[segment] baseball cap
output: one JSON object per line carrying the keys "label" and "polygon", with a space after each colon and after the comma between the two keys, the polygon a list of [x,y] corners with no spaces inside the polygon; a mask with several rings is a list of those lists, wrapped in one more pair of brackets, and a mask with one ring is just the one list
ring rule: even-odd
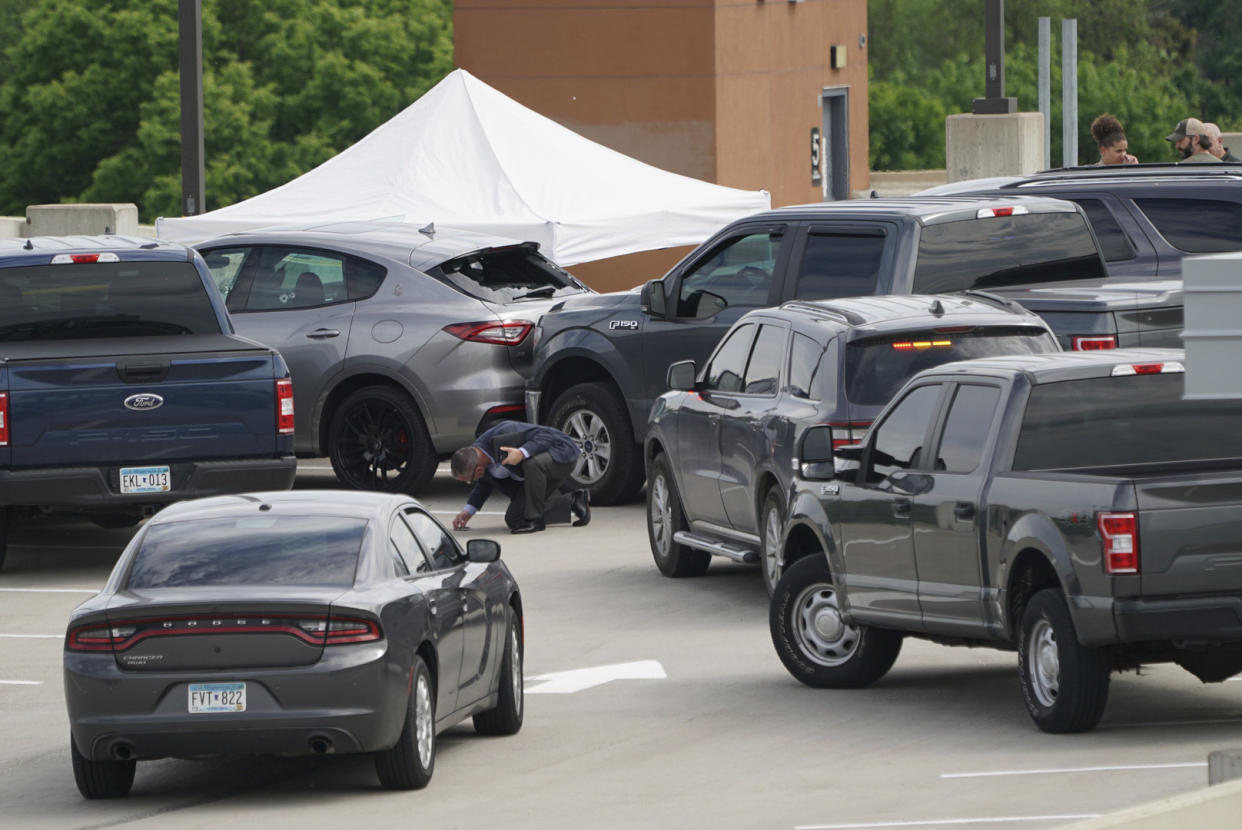
{"label": "baseball cap", "polygon": [[1193,118],[1187,118],[1179,122],[1173,132],[1165,138],[1169,141],[1179,141],[1187,136],[1197,136],[1206,134],[1203,123],[1199,119]]}

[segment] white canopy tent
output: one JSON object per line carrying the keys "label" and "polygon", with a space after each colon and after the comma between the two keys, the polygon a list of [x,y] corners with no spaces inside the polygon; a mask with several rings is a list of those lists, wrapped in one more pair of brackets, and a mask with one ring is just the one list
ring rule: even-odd
{"label": "white canopy tent", "polygon": [[641,251],[699,243],[730,220],[770,207],[770,194],[725,187],[661,170],[599,145],[525,107],[459,68],[396,116],[341,153],[290,182],[242,202],[196,216],[157,219],[156,230],[160,238],[191,243],[234,231],[277,225],[295,225],[346,220],[389,220],[469,229],[540,243],[544,253],[563,266]]}

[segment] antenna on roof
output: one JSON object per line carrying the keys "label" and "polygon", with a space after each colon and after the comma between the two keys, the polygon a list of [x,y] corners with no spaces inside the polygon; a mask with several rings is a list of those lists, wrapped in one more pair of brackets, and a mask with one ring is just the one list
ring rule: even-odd
{"label": "antenna on roof", "polygon": [[23,249],[28,250],[33,250],[34,246],[32,240],[27,239],[24,245],[23,244]]}
{"label": "antenna on roof", "polygon": [[424,227],[419,229],[419,232],[427,236],[432,239],[434,239],[435,231],[434,222],[430,222]]}
{"label": "antenna on roof", "polygon": [[930,313],[937,316],[942,316],[945,312],[944,308],[940,300],[934,300],[930,308]]}

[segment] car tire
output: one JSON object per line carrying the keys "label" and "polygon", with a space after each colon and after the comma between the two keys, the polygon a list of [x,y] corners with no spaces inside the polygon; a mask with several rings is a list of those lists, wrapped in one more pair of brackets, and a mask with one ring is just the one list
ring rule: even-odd
{"label": "car tire", "polygon": [[582,455],[571,476],[579,485],[590,490],[590,502],[595,505],[609,505],[630,502],[636,497],[642,485],[642,465],[625,404],[610,387],[599,383],[584,383],[573,386],[556,398],[550,410],[549,424],[569,435],[582,450]]}
{"label": "car tire", "polygon": [[328,435],[328,454],[334,471],[341,484],[349,489],[407,493],[414,494],[423,489],[433,478],[438,462],[424,421],[413,401],[403,391],[387,386],[375,385],[358,389],[349,395],[333,413]]}
{"label": "car tire", "polygon": [[524,717],[523,654],[520,621],[515,610],[510,610],[508,627],[499,680],[499,700],[495,708],[473,715],[473,723],[477,733],[485,735],[512,735],[520,731]]}
{"label": "car tire", "polygon": [[122,797],[130,793],[136,770],[136,760],[108,760],[98,761],[85,758],[76,746],[71,735],[70,744],[73,770],[76,784],[81,794],[88,799],[115,798]]}
{"label": "car tire", "polygon": [[1018,654],[1022,693],[1029,714],[1042,731],[1057,734],[1089,731],[1100,721],[1106,705],[1110,679],[1110,669],[1105,649],[1084,647],[1079,643],[1064,595],[1057,588],[1037,591],[1031,598],[1022,614]]}
{"label": "car tire", "polygon": [[701,576],[708,570],[711,554],[677,543],[674,539],[675,534],[686,529],[687,523],[674,480],[665,454],[658,454],[653,461],[651,478],[647,494],[647,526],[650,547],[656,566],[663,575],[670,577],[688,577]]}
{"label": "car tire", "polygon": [[770,604],[769,625],[774,648],[786,669],[800,682],[815,688],[861,688],[872,684],[885,675],[895,662],[902,646],[902,635],[896,631],[857,624],[846,624],[840,617],[836,589],[823,554],[817,553],[799,559],[788,566],[775,588]]}
{"label": "car tire", "polygon": [[781,489],[773,485],[768,491],[762,505],[760,519],[760,562],[763,581],[769,597],[773,594],[781,575],[782,553],[781,543],[784,526],[784,501]]}
{"label": "car tire", "polygon": [[431,676],[422,658],[416,655],[412,669],[411,689],[403,728],[394,747],[374,753],[374,766],[382,787],[392,790],[423,789],[430,781],[434,770],[436,745],[435,714],[435,694]]}

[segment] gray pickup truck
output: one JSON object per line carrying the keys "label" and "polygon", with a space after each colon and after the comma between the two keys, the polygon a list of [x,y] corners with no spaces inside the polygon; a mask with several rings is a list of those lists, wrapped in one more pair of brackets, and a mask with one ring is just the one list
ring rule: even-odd
{"label": "gray pickup truck", "polygon": [[527,419],[559,428],[577,440],[585,452],[574,476],[599,505],[625,501],[637,494],[643,483],[642,432],[654,400],[664,392],[667,367],[686,358],[702,363],[728,328],[746,312],[787,302],[882,294],[936,293],[981,289],[1017,302],[1045,319],[1065,349],[1147,346],[1181,347],[1182,287],[1179,280],[1115,279],[1109,275],[1085,213],[1070,201],[1029,196],[999,198],[963,197],[858,200],[781,208],[736,220],[681,261],[666,276],[631,291],[566,299],[542,316],[536,333],[532,375],[526,386]]}
{"label": "gray pickup truck", "polygon": [[832,450],[832,427],[814,426],[803,437],[782,548],[786,567],[770,605],[770,633],[780,660],[798,680],[815,687],[860,687],[875,682],[892,667],[905,635],[948,644],[1016,649],[1026,709],[1040,729],[1058,733],[1090,730],[1104,714],[1111,672],[1173,661],[1206,682],[1220,682],[1242,671],[1242,436],[1242,400],[1183,401],[1183,352],[1167,348],[985,358],[951,363],[917,375],[900,390],[860,443]]}

